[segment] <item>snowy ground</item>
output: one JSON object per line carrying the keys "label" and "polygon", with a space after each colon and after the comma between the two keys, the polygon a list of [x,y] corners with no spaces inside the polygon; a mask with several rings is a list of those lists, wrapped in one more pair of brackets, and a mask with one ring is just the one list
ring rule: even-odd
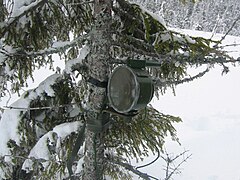
{"label": "snowy ground", "polygon": [[[179,138],[182,146],[177,145],[169,140],[166,145],[168,152],[177,153],[187,149],[192,156],[190,160],[182,166],[182,174],[174,176],[174,180],[240,180],[240,139],[240,113],[239,109],[240,95],[240,67],[232,67],[229,74],[221,76],[221,69],[217,67],[204,77],[191,83],[180,85],[176,88],[176,97],[169,91],[158,100],[154,99],[151,103],[162,112],[182,117],[183,122],[176,126]],[[148,167],[140,169],[158,178],[163,177],[162,171],[163,165],[161,159],[154,164]],[[45,74],[46,70],[41,70],[35,80],[35,83],[30,83],[30,86],[36,86],[42,80],[46,78],[41,75]],[[240,42],[240,38],[229,36],[225,43],[230,44]],[[235,47],[230,47],[229,50],[238,51],[232,54],[237,57],[240,57],[240,46]],[[190,35],[202,35],[206,36],[207,33],[187,31]],[[148,158],[143,164],[152,160],[154,156]],[[0,105],[5,105],[6,99],[5,102],[1,102]],[[212,34],[207,34],[209,38]]]}

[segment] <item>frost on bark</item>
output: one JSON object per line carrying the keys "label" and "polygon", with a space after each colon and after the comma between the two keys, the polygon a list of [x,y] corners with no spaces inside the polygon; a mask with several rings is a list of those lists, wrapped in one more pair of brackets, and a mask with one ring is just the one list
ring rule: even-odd
{"label": "frost on bark", "polygon": [[104,161],[103,132],[104,125],[109,116],[101,112],[104,109],[106,96],[106,88],[104,86],[107,82],[109,71],[109,63],[110,59],[109,52],[110,42],[109,40],[111,36],[109,30],[110,30],[111,16],[111,0],[95,0],[94,5],[94,12],[95,22],[92,28],[91,42],[91,49],[88,57],[86,61],[86,64],[88,68],[88,72],[86,78],[88,82],[88,89],[89,93],[88,98],[88,107],[89,111],[87,111],[85,116],[87,124],[86,132],[85,147],[85,153],[83,177],[84,180],[92,180],[96,179],[100,180],[103,179]]}

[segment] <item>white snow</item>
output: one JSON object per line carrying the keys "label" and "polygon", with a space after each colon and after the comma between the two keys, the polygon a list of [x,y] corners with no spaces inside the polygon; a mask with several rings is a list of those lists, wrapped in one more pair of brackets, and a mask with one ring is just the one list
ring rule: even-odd
{"label": "white snow", "polygon": [[80,125],[81,125],[83,124],[78,121],[75,122],[67,123],[66,123],[56,126],[53,130],[53,132],[57,133],[59,137],[63,138],[63,139],[70,134],[70,133],[75,132],[78,130]]}
{"label": "white snow", "polygon": [[3,53],[0,53],[0,64],[1,66],[4,61],[5,61],[6,57]]}
{"label": "white snow", "polygon": [[[59,74],[54,74],[50,76],[46,79],[46,80],[39,84],[38,88],[35,90],[36,94],[36,95],[41,96],[42,93],[44,92],[49,96],[51,97],[54,96],[54,90],[52,89],[52,85],[55,83],[57,78],[61,77],[61,75]],[[32,92],[31,96],[33,94]]]}
{"label": "white snow", "polygon": [[69,74],[70,74],[72,70],[72,66],[73,67],[78,64],[82,64],[82,60],[84,60],[90,51],[90,48],[86,45],[85,45],[80,49],[79,56],[78,58],[67,61],[65,67],[65,72]]}
{"label": "white snow", "polygon": [[[43,0],[14,0],[13,4],[13,8],[11,16],[8,21],[7,24],[9,24],[15,20],[15,17],[18,17],[20,16],[30,9],[35,6],[40,2]],[[16,28],[23,28],[27,23],[32,21],[30,17],[25,15],[20,18],[19,18],[18,23],[18,27]]]}
{"label": "white snow", "polygon": [[149,14],[151,16],[156,20],[162,24],[165,28],[167,28],[166,23],[162,17],[160,15],[153,13],[145,8],[144,6],[139,5],[139,6],[143,12]]}
{"label": "white snow", "polygon": [[188,42],[193,44],[197,42],[188,35],[185,36],[185,37],[187,41]]}
{"label": "white snow", "polygon": [[[74,132],[77,132],[80,127],[83,124],[79,121],[74,122],[64,123],[57,126],[51,131],[45,134],[44,136],[40,138],[36,144],[32,149],[28,157],[30,157],[24,163],[22,169],[26,170],[27,172],[30,170],[32,170],[33,161],[32,161],[31,157],[33,157],[37,159],[42,159],[47,161],[44,163],[43,164],[45,168],[48,164],[48,160],[50,160],[51,156],[47,144],[47,143],[49,139],[50,143],[54,143],[56,140],[57,143],[61,143],[59,141],[63,140],[69,135]],[[58,138],[55,140],[53,136],[55,136]]]}
{"label": "white snow", "polygon": [[[9,155],[10,153],[9,149],[7,147],[7,143],[10,139],[14,139],[18,145],[19,143],[19,135],[17,131],[17,127],[18,127],[19,120],[17,117],[19,116],[20,112],[19,110],[6,110],[3,114],[0,123],[0,129],[1,127],[0,136],[0,156]],[[18,103],[18,102],[19,101],[15,102]]]}
{"label": "white snow", "polygon": [[69,42],[71,41],[56,41],[58,42],[54,42],[52,46],[52,48],[58,48],[63,47],[71,43]]}
{"label": "white snow", "polygon": [[26,94],[23,94],[22,98],[21,98],[12,104],[11,107],[27,108],[26,109],[26,110],[14,109],[9,109],[5,110],[2,116],[0,123],[0,130],[1,128],[0,135],[0,156],[10,155],[10,152],[8,147],[7,146],[7,142],[12,139],[13,141],[14,139],[19,146],[20,139],[20,135],[18,133],[18,127],[20,120],[20,115],[22,111],[27,111],[28,106],[29,107],[30,102],[38,96],[40,96],[41,98],[42,93],[46,93],[49,97],[54,95],[54,91],[52,89],[52,85],[61,75],[57,74],[53,74],[55,75],[49,76],[44,82],[40,83],[39,87],[34,90],[29,90],[29,94],[25,99],[24,96]]}
{"label": "white snow", "polygon": [[[161,38],[157,39],[162,42],[165,42],[171,39],[171,37],[169,33],[165,33],[167,34],[160,34],[159,37]],[[156,42],[155,41],[155,43],[156,43]]]}
{"label": "white snow", "polygon": [[16,17],[23,13],[25,11],[29,9],[34,6],[42,0],[14,0],[13,7],[12,17]]}

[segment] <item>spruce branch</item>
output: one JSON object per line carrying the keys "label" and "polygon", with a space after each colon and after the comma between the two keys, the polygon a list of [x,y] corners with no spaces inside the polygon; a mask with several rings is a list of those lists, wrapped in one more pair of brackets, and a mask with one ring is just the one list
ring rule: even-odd
{"label": "spruce branch", "polygon": [[[0,157],[3,158],[7,157],[12,158],[16,158],[24,160],[37,160],[37,161],[42,163],[43,162],[49,162],[53,160],[48,160],[41,158],[35,159],[37,158],[31,157],[26,157],[18,155],[8,155],[10,154],[1,156]],[[60,160],[59,162],[61,162]]]}
{"label": "spruce branch", "polygon": [[[170,57],[181,64],[187,64],[191,66],[211,65],[218,64],[223,64],[236,63],[240,63],[240,57],[236,58],[234,58],[224,53],[227,53],[225,52],[221,52],[216,50],[215,49],[213,53],[208,55],[209,56],[204,56],[200,54],[196,54],[195,56],[191,57],[185,56],[180,54],[178,55],[169,55],[169,57]],[[167,56],[165,56],[166,58],[167,60]]]}
{"label": "spruce branch", "polygon": [[2,38],[6,33],[7,32],[11,29],[13,24],[19,21],[19,19],[26,15],[30,12],[32,12],[36,10],[37,8],[42,7],[46,2],[47,4],[48,0],[42,0],[37,3],[31,6],[20,14],[18,16],[14,17],[9,17],[10,20],[6,22],[3,26],[2,28],[1,26],[2,31],[0,31],[1,32],[0,37]]}
{"label": "spruce branch", "polygon": [[122,42],[122,41],[125,42],[130,42],[128,43],[132,44],[137,47],[137,49],[145,50],[147,52],[156,52],[156,51],[153,45],[147,42],[146,42],[142,39],[137,38],[133,36],[127,35],[123,35],[119,34],[119,41]]}
{"label": "spruce branch", "polygon": [[127,44],[118,42],[114,42],[112,45],[119,47],[120,47],[126,51],[130,52],[131,53],[135,53],[139,55],[143,55],[148,57],[149,58],[157,60],[162,59],[160,58],[165,56],[159,54],[155,52],[151,52],[146,50],[137,48],[133,45],[131,44]]}
{"label": "spruce branch", "polygon": [[3,49],[0,50],[4,55],[11,57],[16,57],[14,56],[21,57],[33,57],[31,58],[42,56],[46,56],[65,51],[69,48],[73,47],[79,44],[84,44],[84,43],[88,38],[89,34],[85,34],[81,36],[80,36],[73,40],[66,43],[64,43],[60,46],[56,47],[53,46],[46,49],[41,50],[34,52],[35,51],[29,52],[21,51],[11,52],[7,52],[7,50]]}
{"label": "spruce branch", "polygon": [[188,82],[190,82],[194,80],[202,77],[208,72],[209,72],[209,68],[207,68],[207,69],[201,72],[194,76],[187,78],[181,79],[183,80],[171,81],[163,81],[159,78],[156,79],[155,82],[156,85],[161,87],[164,86],[175,85],[182,84]]}

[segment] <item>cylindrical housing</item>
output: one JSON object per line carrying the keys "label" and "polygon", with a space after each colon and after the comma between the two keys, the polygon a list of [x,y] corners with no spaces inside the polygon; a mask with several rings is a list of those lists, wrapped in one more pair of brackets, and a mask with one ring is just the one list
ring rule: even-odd
{"label": "cylindrical housing", "polygon": [[110,105],[118,112],[122,113],[126,113],[131,111],[134,110],[138,110],[147,106],[147,105],[151,100],[153,96],[154,88],[153,82],[152,80],[144,70],[138,69],[132,69],[127,66],[118,66],[112,73],[109,79],[108,86],[108,97]]}

